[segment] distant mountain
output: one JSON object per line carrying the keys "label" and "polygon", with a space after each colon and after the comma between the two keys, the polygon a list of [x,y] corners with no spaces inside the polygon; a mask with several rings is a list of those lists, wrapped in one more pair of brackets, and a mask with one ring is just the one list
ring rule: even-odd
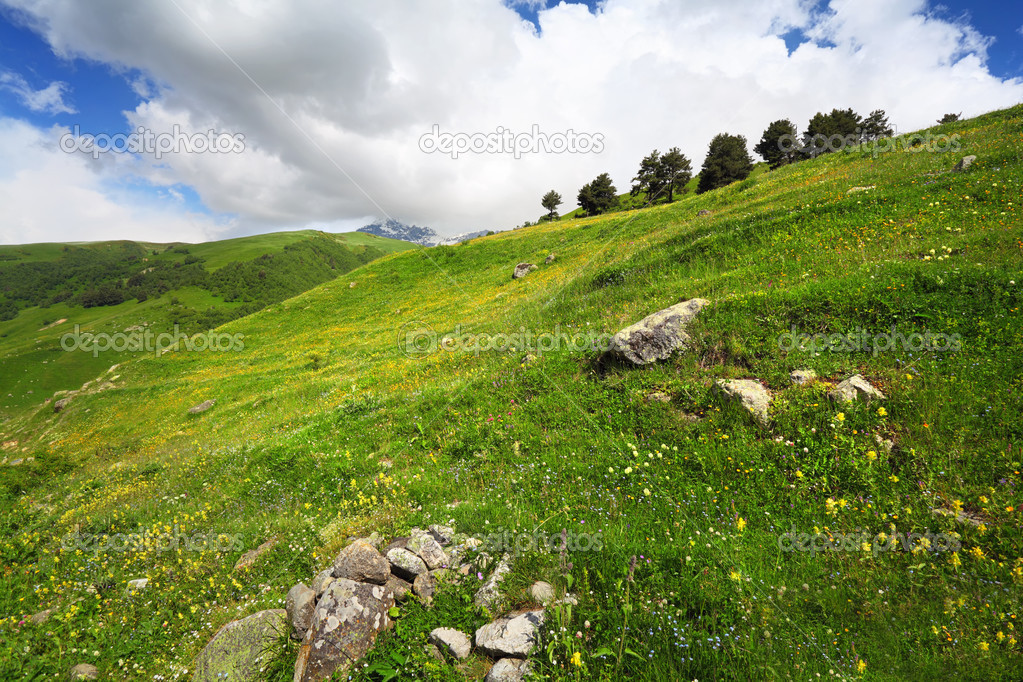
{"label": "distant mountain", "polygon": [[487,230],[463,233],[449,238],[442,237],[431,228],[405,224],[400,221],[392,219],[381,220],[358,229],[357,231],[391,239],[401,240],[425,246],[448,245],[454,244],[487,234]]}

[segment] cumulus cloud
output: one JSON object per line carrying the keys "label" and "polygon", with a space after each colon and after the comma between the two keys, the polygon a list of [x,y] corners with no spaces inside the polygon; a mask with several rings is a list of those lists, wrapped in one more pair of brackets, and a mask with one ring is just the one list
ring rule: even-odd
{"label": "cumulus cloud", "polygon": [[0,73],[0,88],[14,93],[24,105],[33,112],[55,114],[65,113],[72,114],[77,113],[75,109],[64,102],[64,95],[68,87],[66,83],[55,81],[43,89],[33,89],[22,75],[12,72]]}
{"label": "cumulus cloud", "polygon": [[[245,135],[244,154],[175,154],[133,165],[130,171],[157,186],[188,185],[213,212],[238,215],[237,230],[246,232],[354,221],[361,216],[395,217],[450,233],[473,229],[502,229],[541,215],[540,196],[553,187],[572,205],[579,186],[607,170],[621,191],[627,188],[640,159],[652,149],[679,146],[699,167],[712,135],[724,131],[746,135],[753,144],[770,121],[787,116],[802,126],[816,111],[852,107],[864,114],[882,107],[902,132],[927,125],[947,110],[972,115],[1023,100],[1023,81],[994,78],[985,67],[988,39],[963,22],[938,18],[925,0],[832,0],[826,5],[806,0],[606,0],[595,13],[578,4],[524,1],[538,11],[539,31],[502,0],[436,0],[430,3],[407,2],[279,0],[211,4],[194,0],[154,3],[0,0],[20,10],[60,56],[93,60],[145,76],[133,86],[145,101],[127,116],[127,124],[162,131],[172,126]],[[457,159],[421,151],[418,140],[436,124],[444,132],[528,132],[534,124],[547,134],[570,131],[602,134],[605,141],[601,154],[464,154]],[[782,36],[795,31],[807,40],[790,52]]]}

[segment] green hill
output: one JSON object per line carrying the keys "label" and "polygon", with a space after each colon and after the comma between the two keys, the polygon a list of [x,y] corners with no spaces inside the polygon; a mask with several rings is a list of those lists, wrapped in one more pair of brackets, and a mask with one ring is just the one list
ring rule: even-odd
{"label": "green hill", "polygon": [[[1023,571],[1021,470],[1023,427],[1023,232],[1019,212],[1023,167],[1023,106],[932,130],[961,137],[957,153],[849,150],[767,172],[728,187],[652,208],[543,224],[449,246],[395,253],[216,330],[245,336],[243,350],[146,354],[101,377],[109,389],[78,395],[59,413],[48,404],[0,425],[6,464],[0,470],[0,662],[11,679],[60,674],[85,657],[115,679],[179,678],[220,625],[263,608],[281,608],[288,589],[326,567],[349,537],[376,531],[390,538],[416,525],[447,523],[476,536],[570,532],[600,539],[563,557],[531,549],[518,555],[504,584],[506,607],[529,605],[531,582],[543,578],[579,597],[571,613],[553,611],[533,666],[542,679],[1009,679],[1020,669]],[[691,327],[689,351],[640,369],[602,361],[598,351],[565,347],[528,354],[518,339],[506,350],[444,350],[438,339],[448,334],[607,335],[677,302],[698,297],[712,301]],[[479,581],[470,575],[462,585],[443,590],[430,610],[413,600],[352,679],[452,679],[477,679],[479,661],[437,663],[422,650],[431,627],[480,622],[469,598]],[[121,534],[180,532],[232,536],[239,546],[170,551],[104,549],[103,538]],[[773,392],[769,424],[761,426],[712,390],[719,379],[757,379]],[[887,398],[842,406],[826,397],[833,385],[856,373],[865,376]],[[884,333],[910,339],[927,332],[956,339],[953,351],[876,346]],[[272,538],[277,542],[250,570],[232,570],[239,555]],[[274,679],[289,679],[295,651],[282,645]],[[796,369],[813,369],[821,380],[798,387],[789,380]],[[124,596],[128,579],[150,578],[144,597]],[[513,281],[512,268],[522,260],[539,264],[537,271]],[[43,626],[21,621],[47,607],[56,611]],[[869,332],[868,344],[851,350],[841,339]],[[965,173],[950,170],[968,153],[978,159]],[[811,337],[802,350],[784,339],[793,332]],[[793,551],[793,538],[812,540],[814,551]],[[217,402],[201,415],[187,410],[209,399]]]}
{"label": "green hill", "polygon": [[335,234],[307,230],[266,234],[198,244],[159,244],[128,241],[0,246],[0,375],[5,389],[0,398],[0,416],[9,418],[59,390],[75,389],[112,365],[134,356],[138,352],[63,352],[59,341],[69,333],[122,334],[200,333],[302,292],[382,256],[414,247],[407,243],[356,233]]}

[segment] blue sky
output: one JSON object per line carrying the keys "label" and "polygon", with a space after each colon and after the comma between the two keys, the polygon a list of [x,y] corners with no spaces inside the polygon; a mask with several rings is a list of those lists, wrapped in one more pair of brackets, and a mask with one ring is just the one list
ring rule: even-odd
{"label": "blue sky", "polygon": [[[0,0],[0,132],[0,151],[9,157],[0,168],[0,199],[4,180],[33,169],[41,179],[57,173],[70,184],[62,195],[99,203],[79,206],[79,214],[111,216],[96,238],[132,233],[194,239],[318,225],[349,230],[365,219],[389,217],[430,225],[445,233],[481,228],[502,229],[535,217],[536,210],[518,208],[553,185],[567,196],[590,175],[609,168],[620,184],[627,183],[634,160],[654,146],[681,145],[697,166],[714,126],[726,124],[752,138],[767,123],[758,109],[804,122],[815,110],[852,106],[864,113],[876,107],[897,114],[900,131],[927,124],[942,113],[1019,103],[1023,84],[1023,3],[1006,1],[925,3],[921,0],[819,1],[809,28],[782,34],[789,58],[762,70],[738,62],[716,63],[697,47],[702,34],[740,45],[756,41],[771,60],[772,16],[735,0],[611,1],[604,17],[593,1],[548,7],[533,0],[483,0],[468,6],[445,0],[411,24],[412,4],[403,13],[366,1],[303,25],[301,3],[265,0],[269,21],[249,16],[230,33],[213,24],[197,33],[203,14],[214,11],[194,0],[137,10],[133,17],[112,0],[93,0],[86,9],[70,0],[57,0],[42,7],[27,0]],[[555,130],[586,126],[609,133],[608,151],[599,160],[574,158],[445,160],[424,156],[412,143],[433,122],[485,131],[514,122],[520,128],[538,120]],[[176,122],[248,135],[244,162],[195,157],[76,160],[74,169],[43,153],[27,160],[58,131],[78,129],[90,134],[130,132],[143,123],[155,130]],[[45,201],[24,202],[15,216],[0,217],[0,242],[88,237],[88,221],[76,232],[59,224],[75,213],[50,214]],[[627,98],[689,102],[700,87],[705,111],[687,111],[695,138],[677,142],[671,117],[637,125]],[[872,99],[853,89],[851,47],[876,38]],[[535,176],[545,184],[488,203],[477,199],[479,178],[508,183]],[[933,87],[914,97],[890,77],[904,72],[908,80],[953,77],[962,85],[943,96]],[[813,89],[807,64],[817,59],[846,90],[826,99]],[[681,94],[666,94],[658,81],[643,82],[641,65],[650,61],[673,71]],[[821,36],[824,16],[833,10],[843,17],[836,44]],[[402,173],[412,196],[397,201],[387,181]],[[775,0],[780,16],[800,16],[806,2]],[[695,35],[671,25],[704,15],[708,18]],[[617,52],[600,49],[616,32],[631,33]],[[531,35],[515,25],[509,7],[535,26]],[[419,46],[424,24],[442,49]],[[265,44],[277,44],[283,66],[265,58]],[[14,198],[26,194],[25,177],[5,189]],[[102,23],[104,3],[124,27]],[[926,4],[927,27],[910,19]],[[495,73],[502,95],[489,103]],[[325,62],[345,66],[317,77]],[[986,63],[963,56],[986,49]],[[535,90],[542,80],[555,106]],[[590,77],[600,86],[574,93]],[[794,89],[788,101],[778,96],[779,87]],[[31,196],[45,196],[44,188],[29,187]],[[762,94],[745,96],[754,82]],[[178,22],[156,31],[152,24]]]}

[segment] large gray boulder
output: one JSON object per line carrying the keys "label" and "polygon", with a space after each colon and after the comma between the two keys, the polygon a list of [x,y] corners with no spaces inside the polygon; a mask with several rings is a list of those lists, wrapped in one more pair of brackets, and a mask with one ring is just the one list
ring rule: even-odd
{"label": "large gray boulder", "polygon": [[769,391],[757,381],[751,380],[717,380],[714,389],[728,401],[738,403],[762,425],[768,424],[770,420],[768,410],[772,397]]}
{"label": "large gray boulder", "polygon": [[437,628],[429,633],[429,642],[458,659],[463,659],[469,656],[472,646],[469,637],[460,631],[450,628]]}
{"label": "large gray boulder", "polygon": [[873,399],[884,399],[885,397],[883,393],[871,385],[862,375],[856,374],[841,382],[831,391],[827,394],[832,401],[846,403],[856,401],[860,401],[869,402]]}
{"label": "large gray boulder", "polygon": [[544,610],[528,611],[503,617],[478,629],[475,634],[476,647],[484,653],[496,659],[509,657],[514,658],[526,658],[537,643],[539,629],[544,623]]}
{"label": "large gray boulder", "polygon": [[221,628],[196,658],[193,681],[198,682],[217,682],[226,679],[248,682],[260,679],[260,670],[266,662],[262,658],[263,652],[273,644],[279,636],[290,628],[285,609],[275,609],[257,612],[245,618],[228,623]]}
{"label": "large gray boulder", "polygon": [[518,279],[524,277],[538,267],[534,264],[524,262],[516,265],[512,275],[513,279]]}
{"label": "large gray boulder", "polygon": [[393,595],[386,587],[356,582],[338,577],[327,589],[315,608],[312,625],[303,640],[295,665],[294,682],[322,682],[337,672],[343,673],[356,661],[364,656],[372,646],[378,634],[392,625],[388,612],[394,605]]}
{"label": "large gray boulder", "polygon": [[610,352],[615,356],[637,365],[643,365],[668,358],[676,350],[685,348],[691,340],[685,329],[701,310],[711,302],[705,299],[696,298],[688,300],[652,314],[616,333],[612,339]]}
{"label": "large gray boulder", "polygon": [[382,585],[386,582],[391,573],[390,563],[380,553],[377,549],[364,540],[356,540],[342,550],[333,563],[332,574],[335,578],[343,578],[358,582],[365,582]]}

